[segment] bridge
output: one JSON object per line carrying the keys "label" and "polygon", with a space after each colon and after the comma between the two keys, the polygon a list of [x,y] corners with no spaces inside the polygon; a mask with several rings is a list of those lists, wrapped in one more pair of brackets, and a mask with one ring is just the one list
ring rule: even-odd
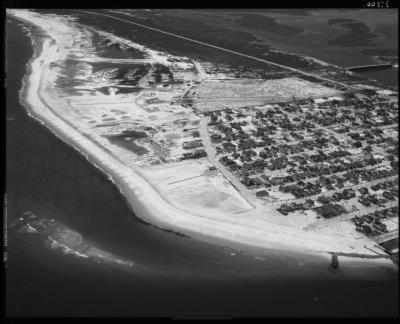
{"label": "bridge", "polygon": [[364,65],[348,67],[346,69],[350,71],[368,70],[373,69],[391,68],[394,66],[390,63],[385,63],[383,64],[378,64]]}

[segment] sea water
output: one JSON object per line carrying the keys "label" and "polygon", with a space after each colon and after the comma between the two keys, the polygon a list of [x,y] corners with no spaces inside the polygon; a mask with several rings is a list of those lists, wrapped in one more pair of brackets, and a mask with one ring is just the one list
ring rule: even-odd
{"label": "sea water", "polygon": [[[249,251],[221,247],[157,229],[140,221],[130,210],[117,188],[82,156],[55,136],[39,123],[28,116],[18,97],[27,63],[33,53],[30,40],[15,20],[9,20],[6,26],[7,37],[6,174],[6,214],[8,226],[20,217],[51,222],[74,233],[79,233],[79,238],[94,251],[102,251],[110,256],[110,261],[101,262],[95,258],[83,258],[52,247],[46,242],[46,235],[53,235],[51,231],[40,233],[18,230],[8,231],[6,262],[6,308],[8,316],[162,316],[195,317],[334,315],[397,315],[398,287],[396,275],[378,267],[365,269],[348,267],[335,272],[330,269],[330,262],[322,258],[301,256],[288,253]],[[118,264],[112,260],[123,260],[132,262],[128,266]]]}

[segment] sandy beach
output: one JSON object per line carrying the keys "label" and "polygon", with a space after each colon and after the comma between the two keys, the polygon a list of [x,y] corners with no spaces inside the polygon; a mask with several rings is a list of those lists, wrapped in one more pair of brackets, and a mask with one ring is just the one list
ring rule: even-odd
{"label": "sandy beach", "polygon": [[[125,197],[129,206],[135,215],[144,221],[159,228],[181,233],[197,239],[208,241],[224,246],[241,246],[245,249],[255,247],[267,250],[284,251],[294,253],[320,255],[325,259],[329,257],[328,252],[356,253],[375,255],[363,247],[364,242],[355,242],[350,248],[351,241],[339,241],[338,237],[303,231],[296,228],[270,223],[266,226],[261,227],[259,223],[244,219],[236,222],[230,218],[213,218],[212,215],[202,216],[185,212],[175,206],[171,205],[156,184],[149,179],[139,167],[128,166],[110,151],[84,134],[68,121],[47,101],[47,90],[51,81],[46,76],[46,70],[51,62],[55,61],[68,54],[52,36],[51,31],[46,30],[46,25],[38,26],[34,24],[35,28],[40,27],[47,37],[34,36],[35,55],[28,64],[27,71],[20,94],[21,101],[31,116],[41,123],[62,140],[73,147],[86,157],[88,161],[105,173]],[[360,267],[364,264],[380,264],[394,269],[398,268],[382,254],[382,258],[370,259],[366,262],[362,261],[355,261]],[[9,12],[17,18],[29,23],[29,13],[21,11]],[[355,258],[344,257],[346,265]]]}

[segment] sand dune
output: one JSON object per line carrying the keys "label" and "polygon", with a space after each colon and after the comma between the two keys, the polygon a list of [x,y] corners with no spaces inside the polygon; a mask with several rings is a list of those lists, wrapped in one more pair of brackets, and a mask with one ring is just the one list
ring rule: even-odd
{"label": "sand dune", "polygon": [[[76,33],[76,27],[66,18],[53,17],[52,19],[24,10],[9,10],[8,13],[25,22],[40,28],[47,36],[35,37],[36,52],[34,57],[29,64],[29,72],[26,77],[21,99],[31,116],[40,121],[56,135],[86,156],[88,160],[108,175],[126,198],[135,214],[142,219],[159,227],[169,229],[187,234],[193,237],[215,242],[222,245],[239,244],[270,249],[303,253],[317,253],[336,252],[370,254],[375,254],[364,247],[367,241],[344,237],[303,231],[297,228],[261,221],[251,218],[235,218],[226,216],[214,217],[211,213],[207,215],[185,212],[170,203],[168,197],[156,184],[147,177],[145,172],[136,166],[128,166],[110,151],[94,141],[73,124],[65,120],[61,111],[47,102],[46,93],[51,86],[52,80],[48,72],[49,63],[64,59],[69,53],[68,46],[71,42],[71,34]],[[374,262],[380,262],[390,266],[390,261],[383,259],[375,259]]]}

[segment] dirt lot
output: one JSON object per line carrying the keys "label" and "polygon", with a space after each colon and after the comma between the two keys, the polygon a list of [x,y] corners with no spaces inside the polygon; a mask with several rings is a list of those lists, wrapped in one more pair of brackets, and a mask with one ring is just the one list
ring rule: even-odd
{"label": "dirt lot", "polygon": [[196,88],[192,90],[189,94],[196,103],[196,108],[202,112],[230,108],[237,108],[268,103],[289,101],[294,98],[299,99],[304,98],[325,97],[334,96],[340,92],[333,88],[329,88],[321,85],[297,78],[283,78],[281,79],[268,80],[256,79],[212,80],[208,80],[202,83]]}
{"label": "dirt lot", "polygon": [[213,214],[240,213],[252,209],[252,207],[221,174],[209,172],[210,163],[205,160],[198,160],[194,162],[183,164],[172,164],[168,167],[164,166],[161,168],[151,168],[147,170],[148,176],[156,181],[159,187],[182,209],[199,214],[207,215],[211,213]]}

